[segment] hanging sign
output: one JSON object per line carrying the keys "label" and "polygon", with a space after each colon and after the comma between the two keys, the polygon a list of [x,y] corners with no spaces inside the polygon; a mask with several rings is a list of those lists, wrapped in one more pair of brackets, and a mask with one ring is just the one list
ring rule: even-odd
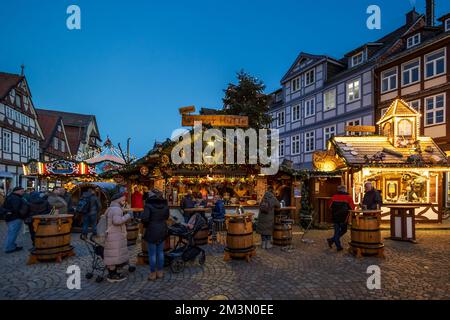
{"label": "hanging sign", "polygon": [[194,126],[194,122],[202,122],[202,124],[207,124],[216,127],[249,127],[248,116],[222,115],[192,115],[182,114],[182,126]]}

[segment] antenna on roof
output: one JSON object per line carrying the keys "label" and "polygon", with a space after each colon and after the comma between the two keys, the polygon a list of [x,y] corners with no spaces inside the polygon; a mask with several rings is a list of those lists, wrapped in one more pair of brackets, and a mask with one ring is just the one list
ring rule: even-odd
{"label": "antenna on roof", "polygon": [[25,66],[23,63],[21,66],[21,76],[24,76],[24,70]]}

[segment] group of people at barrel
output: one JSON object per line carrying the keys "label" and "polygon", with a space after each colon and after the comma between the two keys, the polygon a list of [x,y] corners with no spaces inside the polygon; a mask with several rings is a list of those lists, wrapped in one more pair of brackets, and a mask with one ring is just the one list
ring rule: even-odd
{"label": "group of people at barrel", "polygon": [[[329,201],[328,205],[331,210],[332,218],[334,229],[334,233],[333,237],[327,239],[328,246],[332,248],[335,244],[337,251],[342,251],[343,249],[340,239],[346,234],[349,222],[350,214],[350,210],[355,210],[356,207],[352,197],[348,194],[346,185],[337,186],[337,192]],[[364,189],[365,193],[361,205],[361,209],[366,210],[379,210],[382,204],[382,200],[380,192],[376,190],[371,182],[365,182]]]}

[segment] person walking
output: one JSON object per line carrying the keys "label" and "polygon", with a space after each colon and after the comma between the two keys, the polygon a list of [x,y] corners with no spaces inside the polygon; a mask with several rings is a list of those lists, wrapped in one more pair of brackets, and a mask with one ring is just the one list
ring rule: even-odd
{"label": "person walking", "polygon": [[329,201],[328,205],[331,210],[332,214],[332,218],[334,227],[334,234],[332,238],[328,238],[327,241],[330,248],[335,244],[338,252],[343,250],[340,240],[347,231],[348,220],[349,216],[349,210],[355,210],[355,205],[351,196],[347,192],[347,188],[345,185],[337,186],[337,192]]}
{"label": "person walking", "polygon": [[23,224],[23,219],[27,218],[28,212],[28,206],[23,198],[25,191],[22,187],[15,187],[12,192],[6,199],[4,204],[4,208],[6,213],[5,218],[7,225],[7,232],[5,244],[5,253],[11,253],[19,251],[24,248],[20,246],[17,246],[16,241]]}
{"label": "person walking", "polygon": [[84,193],[77,209],[83,215],[82,230],[81,238],[86,239],[88,235],[89,226],[92,226],[92,235],[95,236],[97,235],[96,224],[97,226],[97,219],[98,215],[101,211],[102,207],[101,203],[99,199],[96,195],[94,189],[89,189]]}
{"label": "person walking", "polygon": [[[119,282],[125,280],[126,276],[118,272],[118,268],[127,264],[129,264],[129,254],[127,244],[127,238],[126,223],[133,218],[132,212],[124,215],[122,209],[126,202],[126,198],[123,193],[119,193],[112,196],[110,207],[105,211],[106,219],[106,235],[105,240],[103,261],[108,270],[107,280],[110,282]],[[135,267],[129,266],[129,272],[135,271]]]}
{"label": "person walking", "polygon": [[35,247],[35,231],[33,227],[33,217],[39,215],[46,215],[51,212],[51,208],[45,195],[41,193],[35,191],[30,194],[30,199],[29,203],[30,215],[25,219],[25,223],[28,226],[33,247]]}
{"label": "person walking", "polygon": [[64,192],[62,187],[57,187],[53,189],[53,190],[48,196],[48,201],[51,207],[54,208],[57,214],[67,214],[68,212],[68,207],[67,203],[62,196],[63,192]]}
{"label": "person walking", "polygon": [[365,192],[362,203],[363,207],[363,209],[368,210],[378,210],[381,208],[382,204],[382,199],[379,191],[374,188],[372,183],[370,182],[366,182],[364,186],[365,188]]}
{"label": "person walking", "polygon": [[152,281],[158,278],[163,278],[164,256],[164,246],[166,238],[168,234],[167,220],[169,219],[170,212],[167,200],[163,196],[162,192],[156,188],[149,192],[147,201],[146,201],[143,214],[141,218],[143,224],[146,229],[144,236],[144,240],[148,243],[148,250],[150,269],[148,280]]}
{"label": "person walking", "polygon": [[256,229],[256,232],[261,235],[262,245],[262,249],[268,249],[272,248],[271,240],[272,238],[274,223],[274,219],[275,209],[280,207],[280,203],[275,196],[273,188],[269,187],[267,192],[264,195],[260,205],[259,212]]}

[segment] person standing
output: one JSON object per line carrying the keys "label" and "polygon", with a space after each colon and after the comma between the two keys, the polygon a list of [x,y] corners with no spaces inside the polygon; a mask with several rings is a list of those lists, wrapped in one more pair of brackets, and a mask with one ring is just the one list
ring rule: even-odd
{"label": "person standing", "polygon": [[4,208],[6,213],[5,218],[7,225],[7,234],[5,244],[5,253],[11,253],[22,250],[24,248],[16,245],[16,241],[19,233],[22,228],[23,223],[23,219],[27,217],[28,211],[28,207],[26,203],[23,198],[25,191],[22,187],[15,187],[12,192],[6,199],[4,204]]}
{"label": "person standing", "polygon": [[190,209],[195,208],[195,201],[191,190],[188,190],[186,195],[183,198],[180,205],[181,209],[182,209],[185,222],[186,223],[188,222],[191,216],[189,213],[185,212],[185,209]]}
{"label": "person standing", "polygon": [[28,226],[33,247],[35,246],[35,231],[33,227],[33,217],[39,215],[46,215],[51,212],[51,208],[45,195],[41,193],[35,191],[30,194],[30,199],[29,203],[30,211],[30,215],[25,220],[25,222]]}
{"label": "person standing", "polygon": [[72,196],[73,195],[64,188],[62,188],[62,198],[66,201],[68,209],[68,213],[72,214],[75,213],[75,209],[73,207]]}
{"label": "person standing", "polygon": [[[118,193],[111,197],[111,204],[105,213],[106,217],[106,236],[105,240],[103,261],[108,270],[107,280],[110,282],[119,282],[125,280],[127,277],[117,271],[118,267],[125,265],[129,263],[129,254],[127,244],[127,238],[126,223],[133,218],[132,213],[124,215],[122,207],[126,204],[126,196],[122,193]],[[134,271],[134,267],[129,266],[129,272]]]}
{"label": "person standing", "polygon": [[349,210],[355,210],[355,205],[352,198],[347,192],[347,188],[345,185],[337,186],[337,192],[329,201],[328,205],[331,210],[332,214],[332,218],[334,227],[334,234],[332,238],[327,239],[328,244],[331,249],[334,243],[335,244],[338,252],[343,250],[340,240],[343,235],[347,232],[347,228],[349,215]]}
{"label": "person standing", "polygon": [[149,194],[142,217],[141,216],[143,224],[146,229],[144,236],[144,240],[148,243],[148,250],[150,269],[150,274],[147,280],[152,281],[158,278],[163,278],[164,256],[164,246],[168,231],[167,222],[170,212],[167,200],[163,196],[162,192],[157,189],[153,189]]}
{"label": "person standing", "polygon": [[379,191],[374,188],[372,183],[370,182],[366,182],[364,186],[365,188],[365,192],[362,203],[363,207],[363,209],[370,210],[378,210],[381,208],[382,204],[382,199],[380,194]]}
{"label": "person standing", "polygon": [[89,189],[83,194],[82,199],[80,199],[81,203],[78,209],[83,216],[82,229],[81,239],[86,239],[89,231],[89,226],[92,226],[92,235],[95,236],[97,235],[96,224],[97,226],[97,219],[98,215],[101,211],[102,206],[100,200],[96,195],[94,189]]}
{"label": "person standing", "polygon": [[131,196],[131,207],[134,208],[138,208],[143,209],[144,207],[143,197],[143,193],[138,189],[140,188],[136,186],[134,189],[134,191]]}
{"label": "person standing", "polygon": [[263,249],[268,249],[272,248],[271,240],[273,232],[274,224],[274,219],[275,209],[280,207],[280,203],[275,196],[273,188],[269,187],[267,192],[264,195],[260,205],[258,219],[256,228],[256,232],[261,235]]}
{"label": "person standing", "polygon": [[67,203],[62,196],[63,192],[63,188],[59,187],[57,187],[52,190],[54,191],[50,193],[48,197],[48,201],[51,207],[55,209],[57,214],[67,214],[68,212],[68,208]]}

